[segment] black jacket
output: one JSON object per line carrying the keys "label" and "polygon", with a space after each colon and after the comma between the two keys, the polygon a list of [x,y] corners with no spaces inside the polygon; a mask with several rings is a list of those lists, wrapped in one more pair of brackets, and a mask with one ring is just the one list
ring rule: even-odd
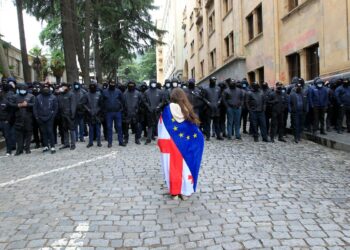
{"label": "black jacket", "polygon": [[239,108],[243,105],[244,99],[244,94],[242,90],[238,88],[232,89],[228,88],[223,92],[223,96],[222,100],[226,108]]}
{"label": "black jacket", "polygon": [[87,92],[81,99],[80,104],[84,111],[87,122],[91,123],[100,122],[101,122],[102,117],[103,97],[101,92],[99,91],[94,92],[96,93]]}
{"label": "black jacket", "polygon": [[221,91],[220,87],[217,86],[212,88],[210,87],[208,87],[204,89],[204,98],[209,101],[211,112],[211,116],[214,117],[219,117],[220,115],[220,111],[219,107],[221,103]]}
{"label": "black jacket", "polygon": [[266,103],[265,96],[263,92],[261,90],[255,91],[252,90],[247,93],[246,100],[246,105],[249,111],[265,112],[263,111],[265,111]]}
{"label": "black jacket", "polygon": [[271,107],[271,111],[274,113],[283,113],[288,107],[288,98],[287,94],[283,93],[273,92],[271,92],[268,97],[268,101],[267,101]]}
{"label": "black jacket", "polygon": [[[29,94],[23,95],[17,94],[13,96],[9,99],[9,105],[14,109],[15,115],[15,121],[14,125],[16,129],[20,129],[24,128],[28,130],[32,130],[33,116],[33,108],[35,101],[35,97],[31,94],[27,93]],[[18,104],[25,102],[23,101],[27,102],[27,107],[18,107]]]}
{"label": "black jacket", "polygon": [[124,103],[125,101],[124,115],[127,122],[130,122],[131,119],[138,118],[140,110],[142,103],[142,94],[138,91],[137,90],[131,91],[127,90],[124,94]]}
{"label": "black jacket", "polygon": [[61,116],[68,117],[71,119],[75,119],[77,103],[76,104],[76,99],[73,93],[71,92],[67,92],[65,93],[61,93],[58,98],[59,109],[59,113]]}
{"label": "black jacket", "polygon": [[46,122],[52,119],[54,119],[58,111],[58,102],[56,97],[52,94],[46,95],[40,94],[35,98],[35,103],[33,109],[34,117],[40,122]]}

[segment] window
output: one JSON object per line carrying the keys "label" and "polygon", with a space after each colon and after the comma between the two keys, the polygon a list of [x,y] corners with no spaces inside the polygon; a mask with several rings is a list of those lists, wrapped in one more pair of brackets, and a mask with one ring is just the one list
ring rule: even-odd
{"label": "window", "polygon": [[248,29],[248,39],[251,40],[254,38],[254,29],[253,14],[250,14],[250,15],[246,17]]}
{"label": "window", "polygon": [[298,0],[287,0],[288,2],[288,10],[290,11],[294,9],[298,6],[299,2]]}
{"label": "window", "polygon": [[263,20],[262,5],[259,5],[256,10],[257,20],[257,31],[258,31],[257,33],[259,34],[263,32]]}
{"label": "window", "polygon": [[213,13],[209,16],[208,26],[209,24],[209,34],[213,33],[215,30],[215,12],[211,12]]}
{"label": "window", "polygon": [[234,36],[232,31],[229,36],[230,36],[231,44],[231,51],[233,55],[235,51],[234,48]]}
{"label": "window", "polygon": [[254,82],[255,82],[255,72],[253,71],[251,72],[249,72],[248,75],[248,79],[250,83],[250,84]]}
{"label": "window", "polygon": [[193,12],[191,12],[190,19],[190,27],[193,23]]}
{"label": "window", "polygon": [[203,28],[200,28],[199,32],[198,33],[199,42],[199,46],[200,48],[203,44]]}
{"label": "window", "polygon": [[232,0],[223,0],[223,13],[224,15],[228,13],[231,9],[232,8],[231,6]]}
{"label": "window", "polygon": [[16,58],[15,63],[16,63],[15,66],[16,73],[19,77],[21,74],[21,64],[20,60],[17,60]]}
{"label": "window", "polygon": [[194,80],[195,78],[195,70],[194,66],[191,70],[191,76]]}
{"label": "window", "polygon": [[229,57],[230,55],[230,40],[228,35],[224,40],[225,40],[225,45],[226,57]]}
{"label": "window", "polygon": [[309,80],[311,80],[319,76],[319,71],[320,73],[319,66],[319,45],[317,44],[314,45],[308,48],[306,48],[307,72],[308,81]]}
{"label": "window", "polygon": [[264,82],[264,67],[262,67],[258,69],[257,70],[259,81],[260,83]]}
{"label": "window", "polygon": [[190,47],[191,45],[191,56],[195,55],[194,54],[194,40],[192,41]]}
{"label": "window", "polygon": [[201,72],[201,77],[205,76],[204,75],[204,61],[203,59],[200,63],[201,70],[200,74]]}
{"label": "window", "polygon": [[300,55],[298,53],[294,53],[294,54],[287,56],[287,60],[289,73],[289,78],[291,79],[296,76],[297,77],[301,77],[300,60]]}
{"label": "window", "polygon": [[211,62],[210,66],[210,70],[212,70],[216,68],[216,49],[214,49],[214,51],[213,49],[211,53],[210,51],[210,58]]}

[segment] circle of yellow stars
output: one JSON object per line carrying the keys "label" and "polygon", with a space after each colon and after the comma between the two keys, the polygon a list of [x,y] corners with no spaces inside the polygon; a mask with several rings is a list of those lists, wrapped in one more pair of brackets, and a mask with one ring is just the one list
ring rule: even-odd
{"label": "circle of yellow stars", "polygon": [[[180,138],[183,138],[189,141],[191,140],[191,138],[195,139],[199,136],[197,135],[199,134],[195,133],[191,136],[192,135],[187,135],[187,136],[183,133],[181,132],[178,134]],[[179,128],[175,125],[174,125],[173,129],[175,132],[179,132]],[[172,117],[172,122],[174,123],[177,121],[173,118]]]}

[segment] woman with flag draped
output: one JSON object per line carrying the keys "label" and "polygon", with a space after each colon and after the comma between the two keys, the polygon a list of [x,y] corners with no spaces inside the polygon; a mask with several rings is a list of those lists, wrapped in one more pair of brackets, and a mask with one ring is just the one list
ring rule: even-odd
{"label": "woman with flag draped", "polygon": [[163,111],[158,124],[158,143],[161,153],[161,161],[165,180],[170,193],[174,199],[180,199],[184,200],[194,192],[196,191],[197,184],[204,146],[204,137],[198,126],[200,122],[193,109],[184,91],[180,88],[176,88],[171,92],[170,103]]}

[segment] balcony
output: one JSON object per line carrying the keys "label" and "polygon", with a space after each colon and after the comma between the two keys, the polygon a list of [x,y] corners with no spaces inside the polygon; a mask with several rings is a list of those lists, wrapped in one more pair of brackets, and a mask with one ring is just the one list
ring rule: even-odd
{"label": "balcony", "polygon": [[204,3],[206,8],[208,8],[213,4],[214,0],[205,0]]}
{"label": "balcony", "polygon": [[197,25],[201,23],[203,20],[203,13],[201,8],[195,8],[196,23]]}

